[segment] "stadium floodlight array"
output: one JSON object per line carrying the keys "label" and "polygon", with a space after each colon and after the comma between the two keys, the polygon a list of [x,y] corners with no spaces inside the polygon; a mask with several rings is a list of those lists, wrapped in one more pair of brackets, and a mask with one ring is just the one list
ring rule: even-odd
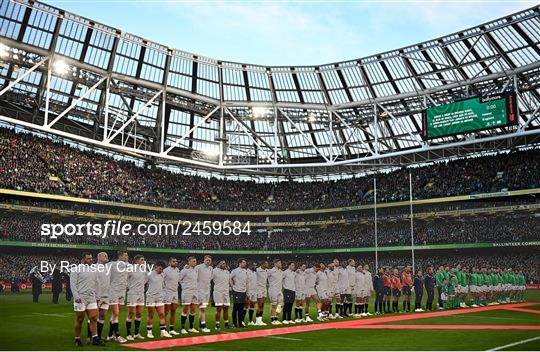
{"label": "stadium floodlight array", "polygon": [[[384,165],[399,166],[515,146],[530,145],[539,141],[540,83],[540,36],[538,26],[540,11],[538,6],[456,33],[414,45],[359,59],[315,66],[273,67],[222,61],[171,48],[43,3],[25,0],[0,0],[0,62],[3,68],[0,72],[0,121],[53,134],[122,153],[135,154],[149,161],[215,171],[270,175],[299,175],[355,172]],[[518,111],[516,123],[451,134],[437,134],[435,138],[423,138],[423,113],[429,109],[461,100],[503,94],[513,94]]]}

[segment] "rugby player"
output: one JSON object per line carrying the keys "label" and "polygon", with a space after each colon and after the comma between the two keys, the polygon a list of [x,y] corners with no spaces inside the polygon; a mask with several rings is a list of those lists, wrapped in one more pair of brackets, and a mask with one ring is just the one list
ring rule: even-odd
{"label": "rugby player", "polygon": [[356,271],[357,273],[356,263],[354,259],[349,259],[347,262],[348,264],[346,268],[348,275],[349,286],[350,296],[348,300],[344,306],[344,316],[352,316],[352,306],[355,298],[356,286]]}
{"label": "rugby player", "polygon": [[[127,286],[127,300],[128,312],[125,324],[126,324],[127,340],[144,339],[144,338],[139,332],[142,315],[145,306],[144,297],[144,290],[148,274],[145,265],[145,259],[143,255],[135,255],[133,261],[132,269],[128,271]],[[132,320],[135,316],[134,335],[131,334]]]}
{"label": "rugby player", "polygon": [[180,272],[178,268],[178,262],[176,258],[171,257],[169,260],[169,266],[163,270],[164,292],[164,313],[166,318],[169,314],[169,334],[173,336],[180,334],[175,331],[176,311],[177,311],[179,300],[178,292]]}
{"label": "rugby player", "polygon": [[315,267],[306,268],[305,273],[305,287],[306,293],[304,310],[305,312],[305,322],[313,322],[309,315],[310,309],[310,305],[311,301],[315,302],[317,310],[317,312],[321,312],[321,306],[320,301],[315,290],[316,278],[317,273]]}
{"label": "rugby player", "polygon": [[337,307],[339,308],[337,317],[340,318],[347,316],[345,309],[350,301],[351,299],[351,295],[349,277],[347,266],[348,265],[347,261],[342,261],[341,266],[337,268],[337,286],[341,300],[341,304]]}
{"label": "rugby player", "polygon": [[230,304],[230,297],[229,293],[230,289],[230,273],[227,268],[227,263],[223,260],[218,263],[217,267],[213,269],[211,278],[214,284],[213,295],[213,300],[216,307],[215,324],[215,329],[220,330],[221,317],[223,317],[225,328],[229,328],[228,311]]}
{"label": "rugby player", "polygon": [[[326,275],[328,280],[328,287],[327,289],[330,303],[328,307],[328,311],[325,317],[329,319],[337,319],[339,316],[338,311],[340,311],[342,306],[341,296],[337,285],[338,275],[339,262],[336,258],[332,263],[329,263],[325,270]],[[336,314],[332,315],[332,299],[335,303],[335,313]]]}
{"label": "rugby player", "polygon": [[356,317],[361,317],[362,315],[361,309],[362,311],[363,309],[363,295],[360,291],[363,289],[364,285],[365,276],[363,270],[363,266],[359,265],[357,268],[356,273],[355,284],[356,282],[355,291],[355,299],[354,312],[353,316]]}
{"label": "rugby player", "polygon": [[99,286],[96,272],[90,269],[90,265],[94,263],[91,253],[85,252],[82,256],[80,265],[74,270],[71,271],[70,278],[70,285],[73,295],[74,309],[76,318],[74,326],[75,338],[75,343],[78,347],[83,346],[81,339],[81,327],[86,313],[88,318],[92,340],[92,345],[97,346],[103,346],[104,342],[100,338],[97,332],[97,323],[98,309],[96,293],[96,288]]}
{"label": "rugby player", "polygon": [[257,306],[256,319],[255,326],[266,326],[267,324],[263,322],[264,303],[267,297],[268,268],[269,264],[267,260],[264,260],[261,264],[257,269],[256,273],[257,277]]}
{"label": "rugby player", "polygon": [[[105,318],[109,308],[109,301],[110,279],[110,270],[101,270],[97,272],[98,287],[97,292],[98,315],[97,324],[97,331],[98,335],[101,339]],[[100,252],[97,256],[98,264],[103,266],[108,269],[110,266],[107,252]]]}
{"label": "rugby player", "polygon": [[107,341],[116,341],[120,343],[123,343],[127,341],[124,337],[120,336],[119,325],[119,314],[121,306],[124,305],[126,293],[128,272],[127,270],[129,257],[127,251],[117,251],[117,260],[111,263],[109,298],[109,306],[111,313],[108,336]]}
{"label": "rugby player", "polygon": [[209,255],[205,255],[202,263],[196,266],[195,270],[197,274],[197,295],[199,307],[199,311],[200,331],[206,333],[211,332],[206,326],[206,310],[208,306],[210,299],[210,292],[212,269],[212,257]]}
{"label": "rugby player", "polygon": [[318,321],[325,321],[330,314],[329,311],[331,303],[331,297],[329,293],[328,281],[328,277],[325,271],[327,267],[322,263],[315,266],[316,272],[316,291],[319,298],[321,302],[321,309],[318,314]]}
{"label": "rugby player", "polygon": [[438,293],[438,309],[444,309],[444,303],[446,296],[446,285],[445,280],[444,267],[441,265],[435,275],[436,284]]}
{"label": "rugby player", "polygon": [[278,315],[281,311],[281,306],[283,303],[283,271],[281,270],[282,264],[280,259],[275,259],[273,268],[268,271],[268,293],[271,305],[270,313],[271,317],[271,325],[280,325],[281,323],[278,319]]}
{"label": "rugby player", "polygon": [[365,276],[364,289],[361,291],[366,295],[363,297],[364,307],[364,312],[367,316],[371,316],[373,314],[369,312],[369,301],[371,294],[372,291],[374,291],[373,282],[373,278],[371,273],[369,270],[369,265],[365,263],[363,270]]}
{"label": "rugby player", "polygon": [[[306,276],[305,271],[307,267],[306,264],[301,264],[296,271],[295,282],[295,322],[299,323],[302,322],[306,322],[303,316],[303,312],[305,303],[306,292],[307,292],[305,284],[306,280]],[[306,317],[308,314],[306,311]]]}
{"label": "rugby player", "polygon": [[248,312],[248,326],[255,325],[253,318],[255,310],[255,305],[258,303],[257,296],[258,285],[256,269],[257,271],[257,263],[254,261],[248,265],[247,276],[247,298],[245,310],[246,308]]}
{"label": "rugby player", "polygon": [[[194,333],[198,333],[199,331],[195,329],[194,324],[196,309],[199,301],[197,296],[198,288],[198,284],[197,273],[195,269],[197,262],[196,258],[192,256],[187,258],[187,263],[180,272],[179,281],[182,288],[181,299],[182,304],[181,323],[181,334],[186,334],[189,332]],[[189,330],[185,330],[186,321],[189,313]]]}
{"label": "rugby player", "polygon": [[160,325],[160,337],[165,337],[169,338],[172,337],[166,329],[166,321],[164,307],[164,276],[163,271],[166,265],[163,261],[157,261],[149,275],[146,275],[146,281],[148,285],[146,293],[146,306],[148,310],[147,323],[147,338],[154,338],[153,333],[153,322],[154,312],[157,312]]}

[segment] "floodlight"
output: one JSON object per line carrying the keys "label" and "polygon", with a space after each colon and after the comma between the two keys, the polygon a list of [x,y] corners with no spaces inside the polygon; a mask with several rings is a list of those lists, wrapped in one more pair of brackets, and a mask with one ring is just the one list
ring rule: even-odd
{"label": "floodlight", "polygon": [[6,45],[2,43],[0,43],[0,57],[7,57],[9,54],[9,47]]}
{"label": "floodlight", "polygon": [[268,112],[268,109],[265,107],[253,107],[252,110],[253,117],[258,118],[256,117],[261,117],[265,116]]}
{"label": "floodlight", "polygon": [[61,60],[57,60],[53,65],[53,71],[58,74],[62,75],[66,74],[69,70],[69,65],[65,62]]}

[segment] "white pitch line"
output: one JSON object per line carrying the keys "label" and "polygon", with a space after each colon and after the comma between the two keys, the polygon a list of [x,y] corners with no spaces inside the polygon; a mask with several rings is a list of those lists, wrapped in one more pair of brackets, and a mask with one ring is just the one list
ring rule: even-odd
{"label": "white pitch line", "polygon": [[501,346],[488,350],[486,351],[498,351],[507,348],[522,344],[534,341],[540,339],[540,335],[536,337],[518,341],[516,342]]}
{"label": "white pitch line", "polygon": [[275,336],[265,336],[266,338],[270,338],[286,340],[297,341],[303,341],[302,339],[292,338],[283,337]]}
{"label": "white pitch line", "polygon": [[470,314],[466,315],[453,315],[449,317],[461,318],[465,318],[482,319],[488,319],[507,320],[511,320],[528,321],[532,321],[536,322],[539,320],[535,319],[513,318],[507,317],[498,317],[484,316]]}

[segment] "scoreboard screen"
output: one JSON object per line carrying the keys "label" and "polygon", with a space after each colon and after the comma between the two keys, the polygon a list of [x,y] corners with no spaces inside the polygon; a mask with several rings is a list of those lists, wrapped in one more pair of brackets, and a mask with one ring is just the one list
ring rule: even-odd
{"label": "scoreboard screen", "polygon": [[422,121],[423,128],[421,137],[425,140],[442,137],[472,132],[511,125],[517,125],[518,121],[517,106],[517,101],[514,93],[500,94],[474,98],[429,108],[423,112]]}

